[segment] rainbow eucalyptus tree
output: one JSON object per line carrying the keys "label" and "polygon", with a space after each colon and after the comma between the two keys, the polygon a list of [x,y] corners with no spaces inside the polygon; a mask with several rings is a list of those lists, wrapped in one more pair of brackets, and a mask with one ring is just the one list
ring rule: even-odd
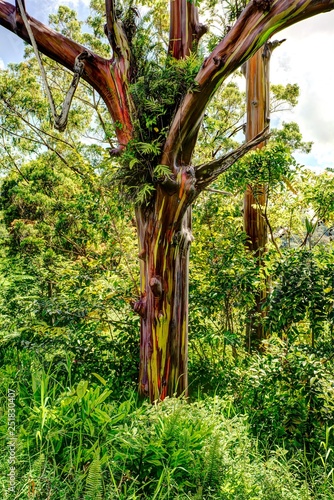
{"label": "rainbow eucalyptus tree", "polygon": [[[192,156],[205,110],[211,98],[223,81],[249,58],[276,32],[299,21],[334,8],[334,0],[251,0],[243,10],[232,28],[207,57],[202,60],[195,78],[185,77],[181,86],[177,87],[183,62],[194,57],[201,37],[208,29],[199,22],[196,1],[170,0],[169,42],[166,46],[165,67],[158,70],[166,83],[151,94],[152,82],[145,80],[140,58],[145,57],[145,47],[135,51],[135,23],[131,17],[135,10],[135,2],[131,2],[126,18],[120,19],[122,11],[117,0],[105,0],[101,16],[105,15],[105,35],[111,46],[111,58],[104,58],[26,14],[23,0],[16,0],[15,5],[0,0],[0,24],[27,42],[35,44],[39,51],[81,77],[101,95],[110,113],[110,120],[114,123],[118,146],[111,153],[117,156],[125,177],[131,178],[131,187],[136,182],[145,186],[145,197],[138,198],[135,211],[138,234],[141,281],[141,295],[133,307],[141,315],[140,368],[139,391],[153,400],[187,391],[188,260],[191,240],[191,206],[201,192],[242,155],[265,139],[267,131],[263,130],[251,140],[220,158],[198,165],[193,165]],[[174,88],[178,90],[161,104],[162,94]],[[57,117],[56,124],[62,129],[65,122]],[[146,55],[148,64],[153,64],[152,55]],[[152,81],[155,77],[157,69],[149,74]]]}
{"label": "rainbow eucalyptus tree", "polygon": [[[270,90],[269,65],[272,46],[271,42],[267,42],[264,46],[259,49],[247,62],[245,66],[247,119],[245,132],[246,142],[257,136],[270,123],[269,94]],[[247,236],[247,245],[250,250],[254,252],[258,260],[259,266],[263,265],[263,261],[262,257],[266,249],[267,241],[267,224],[263,214],[266,209],[267,202],[266,185],[256,185],[247,187],[244,197],[244,229]],[[265,284],[261,284],[264,285],[257,293],[255,297],[255,309],[251,312],[247,326],[247,345],[249,352],[253,348],[259,348],[261,341],[265,337],[265,333],[263,325],[259,318],[264,316],[263,306],[266,296],[266,289]],[[261,148],[265,145],[265,141],[256,145],[256,148]]]}

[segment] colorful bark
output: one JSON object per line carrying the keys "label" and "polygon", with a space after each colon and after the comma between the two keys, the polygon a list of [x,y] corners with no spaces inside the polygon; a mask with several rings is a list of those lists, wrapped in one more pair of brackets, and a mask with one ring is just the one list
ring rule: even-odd
{"label": "colorful bark", "polygon": [[195,194],[193,169],[182,168],[176,177],[177,190],[173,195],[160,188],[158,190],[153,209],[137,208],[137,223],[139,240],[141,275],[141,297],[134,307],[141,316],[140,382],[139,387],[140,393],[150,397],[151,401],[174,395],[187,394],[188,294],[188,275],[189,249],[192,238],[190,205]]}
{"label": "colorful bark", "polygon": [[[193,168],[170,165],[174,180],[169,187],[173,192],[167,191],[167,186],[158,188],[152,209],[138,208],[136,212],[141,264],[141,297],[135,306],[141,316],[140,362],[139,392],[153,401],[177,394],[187,394],[188,388],[187,368],[188,348],[188,295],[189,249],[192,238],[191,229],[191,210],[189,206],[195,194],[195,178]],[[199,38],[198,12],[194,4],[186,0],[174,0],[171,4],[171,15],[169,52],[176,60],[189,56]]]}
{"label": "colorful bark", "polygon": [[[250,141],[260,133],[263,129],[269,125],[269,57],[270,51],[266,45],[247,61],[246,66],[246,89],[247,111],[246,136],[246,141]],[[262,213],[264,210],[267,202],[266,189],[265,185],[255,185],[253,186],[248,186],[244,199],[244,228],[248,238],[247,244],[250,250],[255,252],[259,259],[264,252],[267,242],[267,226]],[[265,145],[265,141],[257,145],[257,148],[261,148]]]}
{"label": "colorful bark", "polygon": [[189,0],[174,0],[170,2],[170,32],[168,53],[177,59],[183,58],[188,56],[192,53],[196,51],[199,40],[203,34],[207,32],[207,27],[199,23],[198,11],[193,2],[189,2]]}
{"label": "colorful bark", "polygon": [[[270,88],[269,72],[270,50],[269,45],[266,45],[257,51],[246,63],[246,94],[247,108],[246,141],[253,139],[264,127],[269,126],[269,116],[270,112],[269,105],[269,96]],[[244,198],[244,229],[247,235],[247,247],[253,252],[258,260],[258,264],[259,270],[263,263],[263,256],[266,250],[267,240],[267,225],[263,214],[266,209],[267,201],[266,185],[258,185],[247,186]],[[255,307],[250,313],[248,320],[246,337],[248,350],[261,347],[261,342],[265,337],[265,330],[262,321],[265,315],[264,303],[266,299],[266,284],[262,283],[261,288],[255,295]],[[265,141],[257,145],[257,148],[261,148],[265,145]]]}

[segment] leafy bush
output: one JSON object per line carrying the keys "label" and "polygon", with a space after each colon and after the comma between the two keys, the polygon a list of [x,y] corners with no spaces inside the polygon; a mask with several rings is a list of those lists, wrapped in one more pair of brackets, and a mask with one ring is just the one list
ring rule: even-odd
{"label": "leafy bush", "polygon": [[[182,499],[266,500],[311,499],[306,483],[297,479],[283,453],[279,450],[264,458],[258,450],[257,441],[249,436],[247,416],[231,416],[231,400],[214,397],[189,404],[183,399],[169,399],[153,406],[147,403],[139,405],[135,396],[121,403],[113,399],[113,388],[98,374],[92,375],[96,382],[81,381],[73,387],[67,379],[67,388],[57,380],[57,372],[47,373],[35,365],[30,384],[25,380],[17,380],[16,387],[17,475],[17,498],[47,498],[51,499],[72,498],[89,500],[93,498],[118,499]],[[0,423],[2,435],[6,432],[6,392],[12,374],[7,373],[1,396],[2,413]],[[8,472],[7,457],[3,456],[0,466],[4,478]],[[3,499],[9,498],[4,480],[2,487]]]}
{"label": "leafy bush", "polygon": [[270,306],[268,320],[272,332],[293,341],[300,335],[309,337],[313,346],[323,332],[326,324],[331,325],[333,318],[333,252],[325,249],[320,249],[316,252],[306,251],[290,251],[288,255],[277,264],[273,276],[273,289],[269,302]]}
{"label": "leafy bush", "polygon": [[[235,402],[238,408],[249,415],[249,423],[254,434],[270,448],[274,445],[283,446],[290,451],[297,450],[305,450],[310,454],[316,453],[320,450],[321,442],[325,440],[326,429],[334,424],[334,389],[333,368],[330,360],[319,356],[310,346],[293,346],[289,348],[271,343],[265,356],[253,356],[246,368],[235,370],[239,372],[238,392],[233,388],[235,396]],[[333,447],[334,441],[332,434],[328,445]]]}

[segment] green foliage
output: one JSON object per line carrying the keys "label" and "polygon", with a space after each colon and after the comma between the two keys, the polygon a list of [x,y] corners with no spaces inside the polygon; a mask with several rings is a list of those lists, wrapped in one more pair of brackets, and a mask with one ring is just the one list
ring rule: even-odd
{"label": "green foliage", "polygon": [[268,319],[271,331],[284,338],[295,340],[298,336],[302,335],[310,339],[313,345],[316,339],[324,330],[325,322],[332,324],[333,290],[333,254],[327,250],[320,250],[315,255],[309,251],[304,250],[300,251],[291,251],[277,266],[272,275],[274,282],[273,292],[270,297],[270,305]]}
{"label": "green foliage", "polygon": [[[1,216],[2,227],[1,242],[3,253],[1,264],[2,287],[0,297],[1,310],[0,319],[1,356],[3,360],[22,352],[22,356],[34,351],[43,365],[62,363],[69,358],[74,367],[74,377],[89,377],[99,364],[107,378],[117,378],[123,389],[136,382],[139,350],[138,333],[138,318],[134,316],[129,302],[137,295],[137,275],[132,256],[135,251],[135,233],[128,210],[115,191],[111,191],[104,175],[104,157],[100,150],[84,146],[77,151],[66,150],[62,152],[68,163],[64,163],[55,152],[47,151],[2,179]],[[92,160],[92,168],[85,163],[76,164],[81,158],[79,152]]]}
{"label": "green foliage", "polygon": [[151,61],[145,53],[145,63],[142,68],[138,68],[135,82],[131,86],[131,92],[136,108],[138,123],[138,135],[140,139],[149,142],[149,140],[163,140],[166,136],[172,115],[187,91],[196,90],[195,77],[198,72],[201,63],[196,55],[192,55],[182,60],[176,60],[170,57],[165,57],[160,62],[161,56],[157,56]]}
{"label": "green foliage", "polygon": [[[120,499],[139,498],[146,499],[189,498],[194,500],[199,498],[249,500],[255,498],[266,500],[292,499],[295,495],[304,500],[311,498],[306,487],[289,469],[290,463],[277,452],[265,459],[258,450],[254,439],[249,436],[247,418],[240,416],[231,417],[231,400],[214,397],[189,404],[184,400],[169,399],[153,406],[147,403],[138,405],[134,397],[122,402],[113,401],[107,382],[97,375],[99,383],[82,381],[72,386],[69,378],[59,377],[59,372],[37,372],[35,363],[31,382],[24,378],[24,373],[17,373],[15,386],[17,406],[17,494],[24,499],[29,497],[33,485],[35,498],[91,498]],[[6,406],[5,397],[10,376],[8,372],[1,397],[2,409]],[[0,460],[1,470],[6,471],[6,461]],[[0,420],[2,430],[6,424],[4,415]],[[3,498],[8,498],[4,483]]]}
{"label": "green foliage", "polygon": [[49,16],[49,21],[52,26],[65,36],[74,40],[78,40],[81,36],[82,25],[83,23],[77,20],[76,13],[75,11],[66,6],[59,6],[57,13]]}
{"label": "green foliage", "polygon": [[296,84],[287,84],[285,87],[281,84],[272,84],[270,87],[271,92],[270,111],[272,113],[278,111],[295,107],[298,103],[299,93],[299,86]]}
{"label": "green foliage", "polygon": [[303,185],[303,193],[305,200],[305,204],[310,206],[314,215],[314,221],[322,221],[332,227],[334,220],[333,216],[334,214],[334,176],[332,171],[328,169],[320,175],[316,175],[314,172],[307,172],[307,180]]}
{"label": "green foliage", "polygon": [[217,158],[238,145],[235,134],[243,128],[243,122],[245,115],[245,96],[239,87],[237,81],[231,81],[223,85],[221,89],[217,91],[206,111],[201,129],[199,135],[198,146],[195,151],[196,163],[207,161],[208,158]]}
{"label": "green foliage", "polygon": [[[315,456],[321,452],[322,442],[326,434],[326,429],[333,425],[333,390],[332,377],[333,369],[332,362],[324,357],[320,353],[305,346],[293,346],[289,348],[272,341],[268,346],[267,356],[254,356],[240,373],[239,383],[235,378],[231,389],[236,396],[236,404],[251,416],[250,422],[253,432],[263,440],[264,446],[285,446],[289,451],[305,449],[308,454]],[[333,447],[334,443],[332,434],[327,447]],[[238,394],[234,393],[236,384],[239,388]]]}
{"label": "green foliage", "polygon": [[261,149],[256,149],[251,151],[229,169],[226,175],[226,181],[227,185],[231,190],[235,191],[240,188],[245,189],[247,185],[257,185],[266,184],[272,189],[278,185],[283,184],[285,180],[290,178],[293,173],[292,169],[297,166],[289,148],[284,144],[275,142]]}
{"label": "green foliage", "polygon": [[102,500],[102,475],[100,458],[98,449],[95,456],[89,466],[87,475],[86,482],[85,498],[91,500],[97,499],[98,500]]}
{"label": "green foliage", "polygon": [[[243,231],[241,207],[234,197],[223,197],[218,193],[203,193],[194,208],[193,215],[194,232],[197,236],[192,246],[192,257],[190,265],[190,303],[191,307],[189,345],[191,354],[189,368],[194,389],[198,386],[204,390],[217,385],[226,386],[226,368],[238,349],[243,343],[244,327],[249,310],[253,307],[254,295],[260,284],[255,272],[256,262],[245,248],[245,235]],[[219,183],[216,187],[223,187]]]}
{"label": "green foliage", "polygon": [[275,141],[289,147],[293,151],[301,151],[305,153],[310,153],[312,146],[312,142],[306,142],[302,141],[302,134],[300,133],[299,126],[295,122],[291,122],[287,123],[283,122],[282,124],[282,128],[278,129],[274,129],[272,132],[271,138]]}
{"label": "green foliage", "polygon": [[233,23],[238,18],[242,11],[245,7],[249,0],[224,0],[223,4],[226,10],[228,18],[228,22]]}

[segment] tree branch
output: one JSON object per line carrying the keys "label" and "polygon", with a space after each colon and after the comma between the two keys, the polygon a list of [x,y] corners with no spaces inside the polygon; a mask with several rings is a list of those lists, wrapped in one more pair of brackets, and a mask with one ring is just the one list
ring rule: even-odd
{"label": "tree branch", "polygon": [[129,79],[130,69],[130,62],[131,56],[130,49],[128,41],[127,36],[120,20],[117,19],[114,0],[105,0],[106,12],[106,23],[105,30],[110,44],[113,50],[115,57],[119,59],[123,59],[125,63],[126,69],[126,73]]}
{"label": "tree branch", "polygon": [[118,50],[117,49],[114,38],[114,25],[116,21],[115,7],[114,0],[106,0],[105,3],[106,18],[106,22],[105,31],[111,46],[114,51]]}
{"label": "tree branch", "polygon": [[233,193],[222,190],[220,190],[212,188],[205,188],[205,191],[217,194],[219,194],[230,197],[234,196]]}
{"label": "tree branch", "polygon": [[[91,53],[91,58],[86,60],[82,78],[94,88],[101,96],[106,104],[114,122],[122,125],[116,128],[116,135],[121,146],[125,146],[132,137],[133,128],[131,119],[127,93],[124,90],[124,64],[116,64],[115,60],[108,60],[89,51],[82,45],[68,38],[33,18],[27,15],[31,29],[39,51],[73,72],[76,58],[82,53],[87,52]],[[16,34],[26,42],[30,44],[30,39],[21,16],[18,12],[18,8],[3,0],[0,0],[0,25]]]}
{"label": "tree branch", "polygon": [[226,154],[220,158],[195,167],[196,184],[196,188],[201,191],[214,181],[220,174],[224,172],[238,160],[242,157],[249,151],[256,146],[267,139],[271,135],[268,133],[269,127],[268,127],[251,140],[243,144],[236,149]]}
{"label": "tree branch", "polygon": [[217,89],[225,79],[248,59],[275,33],[302,20],[324,12],[328,12],[334,9],[334,0],[275,0],[266,3],[269,11],[261,9],[258,2],[251,1],[245,8],[233,27],[204,62],[196,78],[198,88],[194,91],[188,93],[181,104],[175,116],[165,145],[161,163],[175,167],[177,163],[190,164],[193,149],[206,106]]}
{"label": "tree branch", "polygon": [[195,2],[191,2],[187,0],[172,0],[170,3],[170,23],[169,46],[168,51],[174,58],[179,59],[189,56],[192,52],[196,51],[199,40],[208,30],[206,26],[199,23],[198,12]]}
{"label": "tree branch", "polygon": [[73,80],[63,103],[62,110],[60,115],[57,115],[56,108],[50,88],[47,79],[46,73],[38,51],[38,48],[25,11],[25,6],[23,0],[16,0],[16,7],[22,17],[24,24],[29,36],[30,42],[33,47],[36,58],[40,69],[43,82],[49,103],[49,104],[53,118],[55,128],[60,131],[64,131],[67,125],[69,113],[72,101],[84,69],[84,65],[83,60],[87,60],[91,55],[86,51],[78,55],[75,60]]}

